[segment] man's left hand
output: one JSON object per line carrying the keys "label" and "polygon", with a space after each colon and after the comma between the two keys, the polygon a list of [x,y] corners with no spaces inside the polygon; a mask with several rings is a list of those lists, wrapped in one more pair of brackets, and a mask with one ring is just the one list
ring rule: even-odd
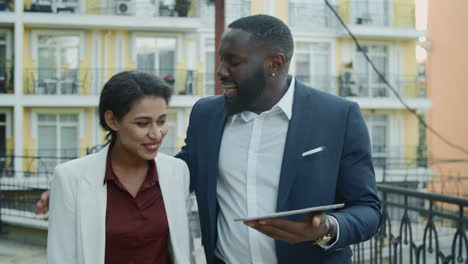
{"label": "man's left hand", "polygon": [[[253,221],[247,221],[243,223],[250,227],[251,227],[268,236],[274,239],[284,241],[288,243],[293,244],[308,241],[315,241],[328,233],[329,227],[329,222],[326,215],[323,211],[318,212],[313,212],[309,214],[305,220],[301,222],[297,222],[283,219],[275,218],[262,219]],[[333,238],[335,238],[337,234],[333,234]]]}

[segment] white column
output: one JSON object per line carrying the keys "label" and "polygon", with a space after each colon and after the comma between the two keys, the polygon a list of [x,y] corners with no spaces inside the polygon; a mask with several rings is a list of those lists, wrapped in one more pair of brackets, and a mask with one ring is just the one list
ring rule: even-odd
{"label": "white column", "polygon": [[23,12],[24,4],[23,0],[15,0],[14,3],[14,10],[16,11],[14,11],[17,17],[19,17],[17,16]]}
{"label": "white column", "polygon": [[[24,31],[23,24],[24,23],[16,21],[14,28],[14,89],[15,99],[13,119],[14,143],[14,156],[22,156],[23,154],[23,118],[23,107],[22,103],[23,85],[23,35]],[[20,158],[14,164],[16,172],[22,171],[22,159]],[[24,176],[21,174],[16,174],[20,177]]]}
{"label": "white column", "polygon": [[264,0],[264,10],[265,14],[272,15],[270,16],[275,16],[275,1],[271,0]]}

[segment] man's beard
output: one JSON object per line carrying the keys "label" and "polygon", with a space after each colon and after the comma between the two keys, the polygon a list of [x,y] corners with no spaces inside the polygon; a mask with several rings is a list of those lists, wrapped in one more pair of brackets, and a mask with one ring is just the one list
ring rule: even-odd
{"label": "man's beard", "polygon": [[236,114],[243,111],[248,110],[255,106],[258,102],[258,100],[265,88],[266,84],[264,73],[262,68],[260,68],[248,79],[242,82],[237,84],[237,94],[233,101],[231,101],[225,96],[225,109],[228,115]]}

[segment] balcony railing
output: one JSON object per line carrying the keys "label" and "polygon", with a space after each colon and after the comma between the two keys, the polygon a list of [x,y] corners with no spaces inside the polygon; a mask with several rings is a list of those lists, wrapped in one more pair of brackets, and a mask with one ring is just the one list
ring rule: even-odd
{"label": "balcony railing", "polygon": [[379,26],[408,27],[415,28],[415,6],[414,1],[398,1],[375,0],[371,1],[357,0],[348,0],[346,1],[340,1],[338,12],[347,24],[362,25]]}
{"label": "balcony railing", "polygon": [[0,94],[8,93],[12,93],[14,92],[13,85],[14,82],[13,77],[13,67],[4,67],[0,66]]}
{"label": "balcony railing", "polygon": [[115,0],[111,1],[97,0],[86,1],[86,8],[80,0],[61,0],[57,1],[49,0],[35,0],[32,4],[25,6],[24,11],[28,12],[80,14],[99,15],[108,15],[142,17],[196,17],[197,15],[196,11],[197,9],[194,5],[195,1],[191,1],[192,5],[190,9],[185,6],[176,4],[176,1],[153,1],[149,0],[145,1],[127,0]]}
{"label": "balcony railing", "polygon": [[333,27],[337,25],[335,16],[331,11],[325,4],[321,4],[311,3],[306,1],[302,2],[295,2],[289,1],[289,24],[294,27],[301,27],[308,28],[312,27],[321,28],[328,28]]}
{"label": "balcony railing", "polygon": [[467,209],[468,205],[468,199],[420,191],[413,189],[399,187],[380,184],[378,188],[383,205],[382,211],[383,221],[377,235],[369,241],[354,245],[353,263],[359,264],[370,263],[402,264],[407,263],[421,264],[438,263],[445,264],[454,263],[468,263],[468,239],[467,235],[468,223]]}
{"label": "balcony railing", "polygon": [[411,168],[428,167],[428,151],[426,145],[419,145],[421,146],[413,145],[377,145],[373,144],[371,148],[375,168],[376,167],[397,168],[402,168],[404,167]]}
{"label": "balcony railing", "polygon": [[[297,80],[312,87],[332,94],[336,94],[343,97],[355,97],[378,98],[392,98],[394,95],[384,82],[377,78],[371,79],[368,74],[353,74],[350,76],[343,74],[339,77],[327,75],[294,74]],[[426,82],[425,78],[416,76],[407,76],[395,75],[393,76],[387,76],[389,82],[399,93],[403,98],[426,98]]]}
{"label": "balcony railing", "polygon": [[[63,71],[58,71],[55,69],[42,68],[40,69],[26,69],[24,72],[24,93],[34,95],[99,95],[102,87],[107,80],[113,75],[122,70],[110,69],[82,69]],[[186,70],[170,69],[164,69],[156,70],[152,69],[150,70],[143,70],[157,75],[164,79],[174,90],[174,95],[202,95],[203,75],[198,72]]]}
{"label": "balcony railing", "polygon": [[[244,3],[240,4],[236,3],[231,3],[233,2],[228,0],[225,2],[225,6],[226,14],[225,19],[226,25],[234,21],[239,18],[250,15],[251,13],[250,7],[251,5],[250,0],[240,0]],[[214,25],[215,21],[215,9],[213,3],[207,3],[210,1],[202,1],[200,13],[201,13],[200,18],[201,16],[202,23],[212,25]]]}
{"label": "balcony railing", "polygon": [[[375,74],[372,77],[368,74],[351,73],[353,74],[344,73],[338,78],[339,86],[339,95],[345,97],[360,97],[381,98],[392,97],[394,96],[389,87]],[[425,77],[416,76],[388,75],[387,73],[386,78],[388,82],[397,90],[402,97],[409,98],[426,97],[426,82]]]}

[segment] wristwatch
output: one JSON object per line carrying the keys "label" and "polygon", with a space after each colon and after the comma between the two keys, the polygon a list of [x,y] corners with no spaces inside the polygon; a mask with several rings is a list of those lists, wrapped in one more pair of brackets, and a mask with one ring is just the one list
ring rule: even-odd
{"label": "wristwatch", "polygon": [[326,245],[332,240],[335,227],[331,221],[329,216],[327,216],[328,228],[328,229],[327,233],[323,236],[314,241],[314,244],[321,246],[325,246]]}

